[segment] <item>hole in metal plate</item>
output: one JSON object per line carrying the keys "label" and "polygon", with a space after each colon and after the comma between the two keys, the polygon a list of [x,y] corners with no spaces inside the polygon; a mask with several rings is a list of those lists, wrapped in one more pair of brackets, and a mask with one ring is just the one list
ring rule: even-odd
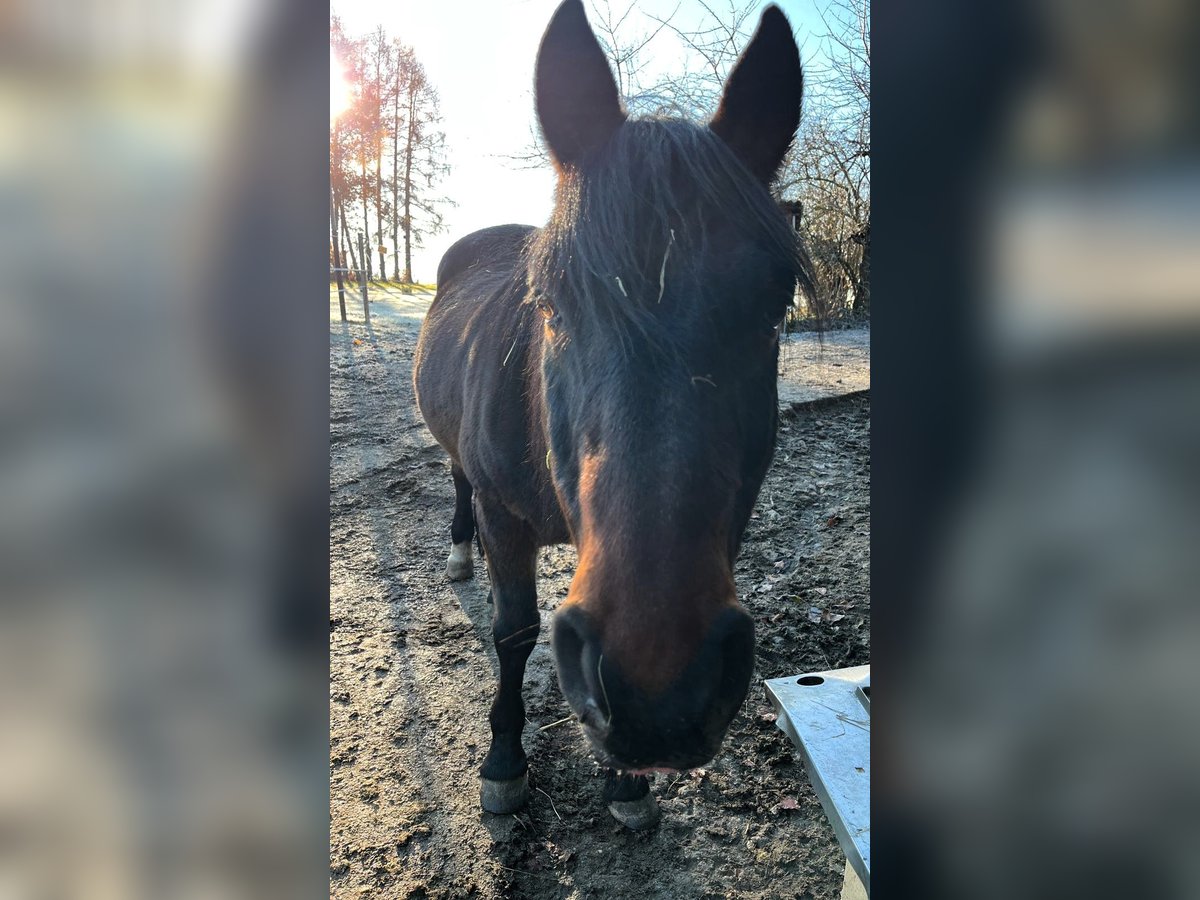
{"label": "hole in metal plate", "polygon": [[822,677],[814,675],[808,675],[798,679],[797,683],[801,685],[810,686],[818,685],[824,683],[824,679]]}

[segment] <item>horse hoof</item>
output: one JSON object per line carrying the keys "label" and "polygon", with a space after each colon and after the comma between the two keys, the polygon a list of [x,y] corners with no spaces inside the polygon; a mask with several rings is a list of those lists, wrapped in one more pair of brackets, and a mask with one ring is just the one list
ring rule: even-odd
{"label": "horse hoof", "polygon": [[656,825],[660,819],[661,813],[657,802],[652,794],[648,793],[637,800],[610,802],[608,806],[610,812],[618,821],[629,829],[637,831],[649,829]]}
{"label": "horse hoof", "polygon": [[528,771],[517,778],[504,781],[496,781],[482,778],[481,805],[485,811],[496,814],[511,814],[525,805],[529,798]]}
{"label": "horse hoof", "polygon": [[473,577],[473,561],[471,545],[469,541],[454,545],[447,561],[447,576],[452,581],[464,581]]}

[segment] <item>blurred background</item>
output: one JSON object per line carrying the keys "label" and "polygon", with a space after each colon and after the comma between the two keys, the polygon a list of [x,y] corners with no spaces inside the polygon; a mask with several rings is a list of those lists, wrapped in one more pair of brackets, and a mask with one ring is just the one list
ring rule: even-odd
{"label": "blurred background", "polygon": [[327,8],[323,5],[178,0],[15,2],[0,14],[0,510],[0,897],[300,897],[327,878],[327,703],[326,699],[327,457],[326,311],[299,287],[322,280],[326,226]]}
{"label": "blurred background", "polygon": [[1200,82],[1197,69],[1200,8],[1171,0],[1099,4],[1053,1],[962,7],[933,1],[875,13],[881,76],[874,78],[874,207],[873,604],[881,702],[875,735],[879,882],[920,885],[915,897],[1199,897],[1200,706],[1196,705],[1200,512]]}

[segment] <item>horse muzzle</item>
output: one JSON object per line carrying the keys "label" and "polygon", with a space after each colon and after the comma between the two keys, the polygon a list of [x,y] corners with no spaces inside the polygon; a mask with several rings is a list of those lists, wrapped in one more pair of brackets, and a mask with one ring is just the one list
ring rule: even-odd
{"label": "horse muzzle", "polygon": [[[724,607],[710,625],[704,639],[682,672],[661,689],[650,691],[638,684],[629,670],[614,661],[621,655],[605,648],[589,615],[575,605],[558,612],[552,628],[552,641],[561,689],[601,762],[605,767],[628,771],[656,769],[684,770],[705,765],[715,756],[732,719],[745,699],[753,669],[754,630],[752,620],[739,606]],[[653,660],[637,668],[643,672],[652,667]]]}

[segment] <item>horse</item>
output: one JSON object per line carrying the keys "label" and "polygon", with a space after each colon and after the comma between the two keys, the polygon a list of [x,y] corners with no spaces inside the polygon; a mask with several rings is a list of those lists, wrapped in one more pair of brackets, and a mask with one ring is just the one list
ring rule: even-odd
{"label": "horse", "polygon": [[799,53],[786,17],[771,5],[727,79],[717,112],[706,125],[664,117],[630,118],[580,0],[564,0],[545,29],[536,60],[535,110],[557,177],[553,214],[546,226],[500,225],[462,237],[443,256],[413,362],[416,400],[430,432],[449,455],[456,497],[446,575],[454,581],[473,577],[475,537],[489,575],[499,682],[489,717],[492,741],[480,771],[482,809],[505,815],[528,800],[528,761],[522,745],[524,670],[541,628],[536,600],[536,559],[539,547],[571,542],[579,560],[567,596],[552,618],[551,642],[560,688],[606,774],[604,799],[616,819],[633,830],[653,826],[659,815],[646,774],[695,768],[713,759],[747,694],[754,664],[754,625],[737,600],[732,566],[776,445],[779,328],[797,288],[815,299],[811,260],[767,190],[796,133],[804,85]]}

